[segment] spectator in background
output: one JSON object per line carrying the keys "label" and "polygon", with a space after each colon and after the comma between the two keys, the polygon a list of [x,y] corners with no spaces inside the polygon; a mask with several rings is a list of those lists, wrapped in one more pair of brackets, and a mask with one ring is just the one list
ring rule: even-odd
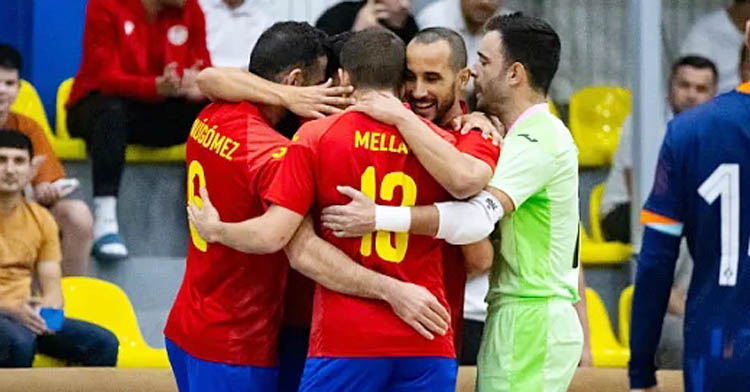
{"label": "spectator in background", "polygon": [[[632,138],[631,133],[630,116],[623,125],[617,150],[614,157],[613,164],[605,184],[605,190],[602,198],[600,212],[603,236],[606,241],[617,241],[630,244],[630,202],[632,194],[632,155],[631,148]],[[687,56],[677,60],[673,65],[669,80],[668,111],[666,120],[670,120],[674,115],[710,100],[716,95],[719,75],[716,67],[712,61],[704,57],[696,56]]]}
{"label": "spectator in background", "polygon": [[502,7],[504,0],[439,0],[433,2],[424,8],[416,17],[417,23],[421,28],[434,27],[446,27],[458,32],[464,40],[468,55],[468,65],[471,66],[477,62],[477,51],[483,35],[483,26],[489,18],[497,14],[504,14],[512,12]]}
{"label": "spectator in background", "polygon": [[246,68],[249,61],[251,51],[262,32],[272,25],[275,21],[270,10],[270,0],[198,0],[206,19],[206,35],[207,45],[213,66],[222,67]]}
{"label": "spectator in background", "polygon": [[60,229],[62,236],[62,270],[64,275],[86,275],[92,243],[92,217],[87,205],[82,201],[63,195],[69,190],[59,187],[59,181],[65,177],[65,171],[48,141],[40,124],[22,114],[9,112],[18,95],[20,86],[19,72],[21,68],[22,60],[20,53],[11,46],[0,44],[0,128],[16,130],[31,138],[36,154],[44,159],[32,181],[34,196],[37,202],[50,209]]}
{"label": "spectator in background", "polygon": [[750,81],[750,48],[743,45],[741,51],[739,69],[739,73],[741,82],[746,82]]}
{"label": "spectator in background", "polygon": [[684,55],[696,54],[707,58],[714,62],[718,70],[718,89],[719,93],[727,92],[737,87],[740,81],[737,72],[739,61],[737,49],[743,46],[744,40],[743,34],[745,22],[750,19],[750,0],[733,0],[732,4],[726,9],[720,9],[699,19],[691,29],[681,47],[680,52]]}
{"label": "spectator in background", "polygon": [[[100,327],[83,321],[63,318],[63,298],[61,288],[60,250],[57,227],[53,218],[46,209],[35,203],[24,200],[23,190],[30,183],[34,171],[32,142],[28,136],[14,130],[0,130],[0,367],[31,367],[36,352],[87,366],[112,366],[116,364],[119,344],[116,337],[110,332]],[[32,274],[37,278],[41,292],[39,297],[32,297]],[[48,312],[57,314],[57,318],[46,316]]]}
{"label": "spectator in background", "polygon": [[381,26],[391,30],[405,42],[409,42],[419,30],[416,22],[410,13],[411,0],[364,0],[360,1],[344,1],[326,10],[315,25],[329,35],[334,35],[346,31],[358,31],[373,27]]}
{"label": "spectator in background", "polygon": [[211,64],[206,45],[204,16],[196,0],[92,0],[88,2],[84,32],[82,63],[75,79],[68,105],[68,124],[72,135],[85,138],[92,161],[94,193],[94,236],[93,253],[99,260],[118,260],[127,257],[127,249],[120,235],[117,217],[117,197],[125,160],[125,147],[129,143],[162,147],[184,143],[193,121],[202,108],[204,99],[194,81],[200,69]]}

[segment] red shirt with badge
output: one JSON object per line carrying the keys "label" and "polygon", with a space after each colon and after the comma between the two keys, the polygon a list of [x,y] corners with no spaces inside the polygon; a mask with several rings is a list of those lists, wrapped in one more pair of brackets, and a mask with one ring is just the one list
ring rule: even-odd
{"label": "red shirt with badge", "polygon": [[[319,216],[320,209],[331,205],[346,204],[349,200],[335,189],[339,185],[348,185],[374,198],[381,205],[423,205],[451,199],[449,195],[422,166],[403,141],[397,129],[378,122],[360,113],[350,112],[307,123],[297,132],[298,140],[290,144],[277,177],[267,195],[268,201],[303,215],[310,211],[315,218],[319,235],[369,269],[428,288],[447,308],[442,261],[443,241],[430,237],[399,233],[379,232],[355,239],[343,239],[333,236],[331,231],[320,227]],[[318,286],[315,295],[309,356],[355,357],[412,356],[432,356],[455,357],[452,329],[431,341],[424,338],[396,316],[386,302],[343,295]],[[457,139],[454,135],[428,123],[437,134],[455,145]]]}
{"label": "red shirt with badge", "polygon": [[180,76],[183,69],[199,64],[203,67],[210,66],[210,59],[206,44],[205,18],[196,0],[186,0],[183,8],[166,7],[159,12],[154,21],[150,21],[140,0],[89,0],[83,37],[83,51],[81,65],[75,79],[68,103],[69,107],[95,90],[103,94],[130,97],[145,101],[155,101],[161,98],[157,95],[155,77],[162,75],[167,64],[176,62]]}
{"label": "red shirt with badge", "polygon": [[[277,342],[282,319],[283,297],[288,269],[288,260],[283,252],[266,255],[246,254],[218,244],[207,244],[192,227],[185,276],[166,325],[165,336],[191,355],[200,359],[231,364],[269,367],[277,365]],[[226,222],[238,222],[262,215],[269,206],[264,197],[282,161],[272,158],[282,156],[289,141],[270,126],[256,106],[244,102],[235,104],[215,103],[204,108],[192,127],[186,146],[186,162],[188,169],[188,202],[201,206],[198,187],[205,187],[222,220]]]}

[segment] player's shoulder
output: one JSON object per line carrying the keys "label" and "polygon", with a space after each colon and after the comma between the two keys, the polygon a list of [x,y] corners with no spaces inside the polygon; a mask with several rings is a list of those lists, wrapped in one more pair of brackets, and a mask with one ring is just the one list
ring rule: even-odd
{"label": "player's shoulder", "polygon": [[740,93],[735,90],[721,95],[707,102],[685,111],[675,116],[668,124],[668,134],[671,140],[676,141],[689,139],[697,135],[714,132],[718,129],[726,129],[730,127],[746,125],[750,116],[750,95]]}
{"label": "player's shoulder", "polygon": [[506,138],[506,143],[522,143],[552,152],[566,151],[570,149],[575,148],[575,144],[569,131],[562,121],[550,113],[539,113],[530,116],[517,125]]}
{"label": "player's shoulder", "polygon": [[34,218],[41,227],[49,225],[56,225],[54,217],[48,209],[34,201],[26,201],[22,204],[29,212]]}
{"label": "player's shoulder", "polygon": [[31,133],[42,132],[42,126],[37,121],[30,117],[20,113],[11,112],[9,115],[9,123],[14,123],[15,127],[12,127],[16,130],[22,133],[29,134]]}

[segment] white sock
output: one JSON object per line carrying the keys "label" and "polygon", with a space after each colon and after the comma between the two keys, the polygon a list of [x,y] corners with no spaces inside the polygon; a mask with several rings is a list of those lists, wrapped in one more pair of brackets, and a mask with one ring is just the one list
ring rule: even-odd
{"label": "white sock", "polygon": [[119,232],[119,228],[117,220],[117,198],[113,196],[101,196],[93,198],[94,216],[93,234],[95,239],[101,238],[103,236],[109,234],[115,234]]}

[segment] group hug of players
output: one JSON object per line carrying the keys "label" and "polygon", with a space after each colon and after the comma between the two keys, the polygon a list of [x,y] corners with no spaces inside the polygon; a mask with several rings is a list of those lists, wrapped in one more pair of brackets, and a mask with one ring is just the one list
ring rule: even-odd
{"label": "group hug of players", "polygon": [[[442,28],[424,29],[407,45],[387,30],[375,29],[329,37],[305,23],[283,22],[270,27],[255,44],[248,71],[205,69],[198,79],[202,91],[215,100],[196,118],[187,143],[188,207],[191,234],[185,277],[164,331],[169,358],[180,391],[454,391],[457,371],[456,350],[466,276],[491,267],[487,320],[478,360],[477,391],[566,391],[582,353],[583,331],[574,307],[581,293],[577,255],[579,226],[577,150],[566,127],[550,113],[545,98],[560,59],[560,39],[543,20],[516,14],[488,20],[476,63],[468,70],[465,45],[458,33]],[[633,305],[631,387],[655,389],[654,350],[658,341],[680,237],[685,236],[696,264],[687,302],[685,376],[687,391],[745,391],[750,351],[748,272],[748,228],[739,224],[750,208],[738,195],[748,179],[750,135],[750,83],[672,120],[660,154],[654,188],[643,211],[644,235]],[[327,93],[320,101],[294,106],[279,92],[291,90],[304,101],[311,91]],[[472,78],[478,112],[466,114],[465,91]],[[492,243],[486,238],[497,227],[501,239]],[[497,137],[505,128],[501,154]]]}
{"label": "group hug of players", "polygon": [[[201,74],[201,88],[215,100],[196,118],[187,143],[188,209],[191,236],[185,276],[164,331],[170,360],[180,391],[454,391],[457,377],[456,347],[466,275],[489,268],[496,250],[501,259],[492,266],[488,321],[478,361],[478,391],[566,391],[582,353],[583,333],[573,304],[579,300],[577,151],[566,127],[550,113],[545,98],[560,58],[560,38],[545,21],[517,14],[490,19],[479,52],[479,63],[468,69],[465,45],[459,34],[444,28],[424,29],[407,45],[386,29],[373,29],[329,37],[306,23],[284,22],[271,26],[255,44],[247,71],[210,69]],[[330,78],[334,81],[319,109],[339,113],[313,120],[298,118],[275,92],[295,85],[301,94]],[[472,78],[479,112],[467,114],[464,96]],[[500,220],[501,239],[495,251],[488,237]],[[500,155],[498,133],[504,133],[502,123],[508,128]]]}

